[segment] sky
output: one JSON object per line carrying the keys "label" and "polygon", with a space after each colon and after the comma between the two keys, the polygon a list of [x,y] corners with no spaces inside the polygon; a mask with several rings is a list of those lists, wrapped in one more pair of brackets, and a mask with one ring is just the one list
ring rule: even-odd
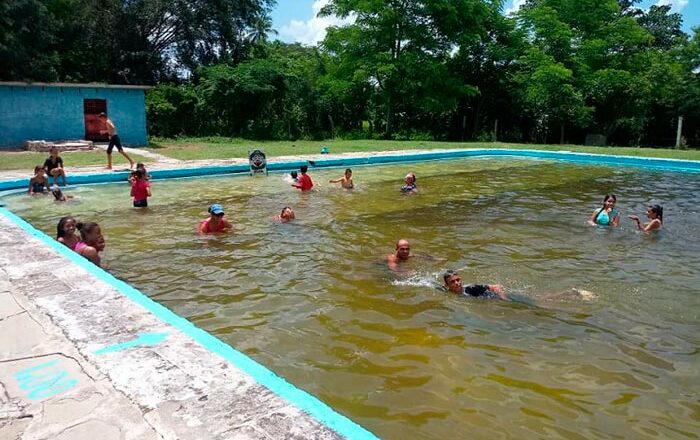
{"label": "sky", "polygon": [[[334,17],[326,17],[322,18],[316,17],[317,12],[326,4],[328,0],[277,0],[278,4],[272,13],[273,26],[278,32],[277,38],[286,42],[298,42],[309,45],[315,44],[325,37],[325,29],[330,25],[337,25],[342,24],[342,20]],[[684,18],[684,30],[689,33],[693,27],[700,26],[700,0],[643,0],[638,7],[646,8],[655,4],[672,4],[672,12],[681,12]],[[517,9],[526,0],[507,0],[508,5],[505,10],[509,11]]]}

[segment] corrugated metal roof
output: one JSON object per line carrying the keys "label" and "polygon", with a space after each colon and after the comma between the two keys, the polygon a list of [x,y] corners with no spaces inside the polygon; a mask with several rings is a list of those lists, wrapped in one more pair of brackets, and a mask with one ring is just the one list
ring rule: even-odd
{"label": "corrugated metal roof", "polygon": [[153,88],[152,86],[136,85],[116,85],[100,83],[57,83],[29,82],[0,82],[0,86],[19,87],[55,87],[78,88],[94,88],[117,89],[145,90]]}

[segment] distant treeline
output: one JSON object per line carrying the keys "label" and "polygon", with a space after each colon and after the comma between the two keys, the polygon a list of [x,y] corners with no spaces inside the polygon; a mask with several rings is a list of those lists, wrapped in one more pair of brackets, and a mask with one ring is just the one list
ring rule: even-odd
{"label": "distant treeline", "polygon": [[348,18],[354,24],[333,28],[316,48],[270,41],[272,0],[8,0],[0,3],[0,80],[101,82],[157,85],[146,97],[150,134],[169,137],[218,135],[259,139],[375,138],[429,140],[484,140],[583,143],[587,135],[599,135],[613,145],[673,146],[679,117],[684,117],[683,141],[695,147],[700,143],[700,29],[689,36],[682,31],[682,17],[665,6],[637,9],[638,0],[529,0],[516,14],[503,15],[504,0],[331,0],[321,13]]}

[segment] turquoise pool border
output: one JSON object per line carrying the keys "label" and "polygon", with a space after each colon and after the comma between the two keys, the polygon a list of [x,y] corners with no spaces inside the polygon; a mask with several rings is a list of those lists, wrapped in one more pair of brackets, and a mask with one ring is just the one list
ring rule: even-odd
{"label": "turquoise pool border", "polygon": [[[554,160],[587,164],[628,166],[680,172],[700,172],[700,161],[593,154],[561,151],[490,149],[461,149],[447,151],[400,154],[381,154],[365,157],[346,157],[315,160],[312,168],[347,167],[351,166],[453,159],[475,157],[511,157]],[[247,174],[250,168],[246,163],[239,165],[225,165],[175,169],[155,170],[150,172],[153,179],[159,179],[236,174]],[[101,173],[74,175],[69,176],[70,185],[117,182],[127,181],[128,172],[113,172],[111,173]],[[283,171],[295,169],[302,165],[310,164],[308,160],[294,160],[296,161],[274,162],[268,163],[268,170],[273,171]],[[28,187],[29,178],[0,181],[0,191],[23,189]]]}
{"label": "turquoise pool border", "polygon": [[0,213],[30,235],[36,238],[75,264],[86,270],[95,277],[111,286],[126,297],[144,308],[163,321],[189,336],[208,350],[220,356],[249,375],[256,381],[309,415],[319,422],[347,439],[372,440],[380,440],[373,433],[346,417],[340,414],[311,394],[298,388],[259,363],[204,330],[197,327],[191,322],[158,303],[127,283],[118,279],[61,244],[6,208],[0,206]]}
{"label": "turquoise pool border", "polygon": [[[262,365],[165,307],[152,300],[137,289],[113,276],[57,242],[3,206],[0,200],[0,214],[5,216],[26,232],[35,237],[97,278],[106,283],[165,322],[191,337],[208,350],[222,357],[252,377],[259,383],[294,405],[337,433],[349,439],[378,440],[375,435],[346,417],[340,414],[311,394],[296,387]],[[381,154],[365,157],[346,157],[315,160],[313,168],[347,167],[354,166],[467,158],[510,157],[555,160],[584,164],[629,166],[680,172],[700,172],[700,161],[605,155],[557,151],[489,149],[465,149],[445,151],[402,154]],[[248,164],[160,170],[150,171],[152,179],[162,179],[235,174],[248,174],[249,168]],[[114,172],[76,175],[69,176],[71,185],[125,182],[129,172]],[[0,181],[0,197],[28,188],[28,178]],[[270,171],[288,171],[310,163],[307,159],[292,161],[267,163]]]}

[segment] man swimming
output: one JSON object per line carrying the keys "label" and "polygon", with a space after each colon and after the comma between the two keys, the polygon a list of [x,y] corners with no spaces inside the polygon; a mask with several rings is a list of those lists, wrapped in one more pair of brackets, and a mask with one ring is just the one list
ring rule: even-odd
{"label": "man swimming", "polygon": [[395,253],[390,254],[386,257],[388,268],[393,271],[398,271],[398,264],[406,262],[413,256],[410,253],[410,243],[405,239],[401,239],[397,241]]}
{"label": "man swimming", "polygon": [[498,284],[483,285],[475,284],[463,285],[460,275],[455,270],[447,270],[443,275],[443,279],[445,284],[445,288],[449,291],[461,295],[465,295],[475,297],[495,298],[503,300],[509,300],[503,287]]}

